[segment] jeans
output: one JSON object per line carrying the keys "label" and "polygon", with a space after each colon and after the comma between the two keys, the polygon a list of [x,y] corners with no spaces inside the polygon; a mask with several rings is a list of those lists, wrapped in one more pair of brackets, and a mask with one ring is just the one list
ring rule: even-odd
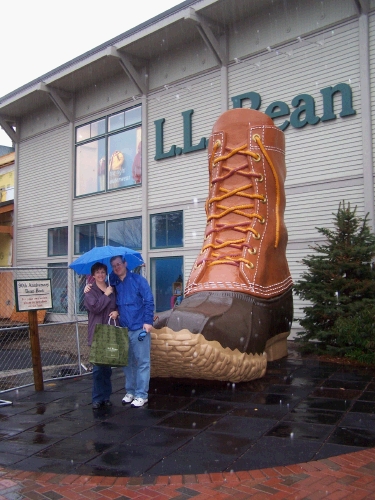
{"label": "jeans", "polygon": [[110,396],[112,392],[111,376],[112,372],[112,367],[104,365],[103,366],[95,365],[93,367],[93,376],[92,399],[92,403],[99,402],[103,402],[110,399]]}
{"label": "jeans", "polygon": [[126,392],[135,396],[135,398],[140,398],[147,399],[148,395],[150,375],[150,361],[151,339],[151,335],[147,334],[142,342],[138,340],[138,336],[142,329],[128,330],[129,341],[128,365],[124,367],[125,381],[125,388]]}

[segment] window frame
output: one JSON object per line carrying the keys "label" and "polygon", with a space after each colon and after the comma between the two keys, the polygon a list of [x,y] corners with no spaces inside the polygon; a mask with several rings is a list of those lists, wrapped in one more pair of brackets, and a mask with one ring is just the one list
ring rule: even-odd
{"label": "window frame", "polygon": [[[69,292],[68,279],[68,262],[55,262],[47,264],[48,274],[47,272],[48,277],[51,281],[52,295],[52,308],[48,310],[49,313],[58,314],[68,314],[68,296]],[[61,292],[59,298],[61,300],[56,300],[56,296],[57,290],[65,288],[66,292],[65,298],[66,300],[66,304],[63,304],[63,292]],[[58,283],[56,284],[59,275],[63,275],[64,283]],[[62,284],[64,286],[62,287],[55,286],[58,284]],[[57,270],[62,272],[56,273],[53,272]]]}
{"label": "window frame", "polygon": [[[125,189],[142,186],[142,180],[138,183],[109,188],[109,140],[111,136],[130,130],[140,128],[141,139],[142,141],[142,104],[137,104],[137,105],[117,111],[88,122],[75,126],[74,145],[75,150],[74,171],[74,198],[77,198],[115,191],[119,189]],[[87,193],[77,194],[78,179],[77,176],[77,152],[79,147],[103,139],[105,140],[104,151],[106,163],[105,168],[105,178],[104,189],[93,191]],[[124,112],[124,126],[113,130],[109,131],[109,122],[111,117]],[[140,108],[140,122],[136,122],[126,125],[126,112],[139,108]],[[105,121],[105,132],[95,136],[91,136],[91,125],[104,119]],[[79,129],[88,125],[90,125],[90,137],[80,140],[77,139],[77,134]]]}
{"label": "window frame", "polygon": [[[184,248],[184,210],[174,210],[166,212],[161,212],[150,214],[150,218],[149,220],[150,224],[150,228],[149,241],[151,250],[155,250],[173,248]],[[166,218],[166,246],[161,246],[153,245],[153,238],[152,233],[153,229],[152,224],[152,217],[163,215],[167,216],[172,213],[181,213],[181,244],[177,245],[170,245],[168,239],[168,221]]]}
{"label": "window frame", "polygon": [[[103,238],[103,245],[101,246],[105,246],[106,242],[106,221],[96,221],[94,222],[78,224],[75,224],[73,228],[73,247],[74,249],[73,254],[76,255],[82,255],[88,251],[90,250],[88,250],[76,253],[76,228],[84,226],[88,226],[96,224],[102,224],[104,225]],[[96,247],[91,247],[94,248]]]}
{"label": "window frame", "polygon": [[[133,216],[131,217],[126,217],[118,219],[114,219],[106,220],[106,244],[108,245],[110,244],[109,235],[109,225],[110,223],[126,221],[130,220],[139,219],[141,224],[141,246],[136,248],[129,247],[130,248],[137,251],[141,251],[142,249],[143,242],[142,233],[142,216]],[[128,245],[123,245],[121,246],[126,246],[128,247]]]}
{"label": "window frame", "polygon": [[[68,226],[59,226],[52,228],[48,228],[47,233],[47,255],[48,257],[52,257],[67,256],[68,254],[68,241],[69,235]],[[61,229],[59,230],[65,229],[66,231],[66,252],[64,253],[51,253],[50,248],[50,232],[53,231]]]}

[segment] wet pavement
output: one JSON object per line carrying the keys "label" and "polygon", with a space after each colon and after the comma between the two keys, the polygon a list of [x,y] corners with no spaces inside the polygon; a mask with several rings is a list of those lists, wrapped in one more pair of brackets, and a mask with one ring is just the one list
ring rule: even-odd
{"label": "wet pavement", "polygon": [[0,465],[8,470],[29,471],[59,474],[74,474],[84,476],[141,477],[145,480],[161,476],[190,475],[228,473],[284,466],[305,462],[315,461],[375,447],[375,370],[304,359],[292,352],[289,357],[269,364],[265,378],[250,382],[234,384],[224,382],[184,379],[151,379],[149,403],[140,409],[122,405],[124,377],[121,369],[114,369],[112,379],[113,384],[112,407],[93,411],[91,405],[91,376],[64,379],[45,382],[44,391],[36,393],[33,386],[0,394],[1,398],[12,401],[13,405],[0,407]]}

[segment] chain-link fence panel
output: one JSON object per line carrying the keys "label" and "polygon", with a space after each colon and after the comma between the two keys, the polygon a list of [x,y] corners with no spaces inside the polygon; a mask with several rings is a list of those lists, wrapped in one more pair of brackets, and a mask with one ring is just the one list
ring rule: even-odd
{"label": "chain-link fence panel", "polygon": [[83,305],[84,289],[86,277],[77,275],[70,269],[65,266],[58,266],[54,265],[46,268],[0,268],[0,392],[34,383],[34,378],[30,340],[28,312],[16,312],[14,280],[51,279],[52,309],[37,311],[41,361],[44,381],[56,378],[81,375],[90,372],[91,368],[88,361],[89,351],[87,344],[87,313]]}

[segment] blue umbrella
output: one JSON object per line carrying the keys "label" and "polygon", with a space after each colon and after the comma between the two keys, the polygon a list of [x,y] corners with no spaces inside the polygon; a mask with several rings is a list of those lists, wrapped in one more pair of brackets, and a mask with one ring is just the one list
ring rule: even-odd
{"label": "blue umbrella", "polygon": [[112,270],[110,263],[110,259],[114,256],[120,256],[125,258],[127,263],[127,269],[134,270],[135,268],[144,264],[143,258],[139,252],[126,247],[104,246],[100,247],[95,247],[78,258],[68,266],[80,275],[89,275],[91,272],[91,266],[97,262],[107,265],[109,274]]}

